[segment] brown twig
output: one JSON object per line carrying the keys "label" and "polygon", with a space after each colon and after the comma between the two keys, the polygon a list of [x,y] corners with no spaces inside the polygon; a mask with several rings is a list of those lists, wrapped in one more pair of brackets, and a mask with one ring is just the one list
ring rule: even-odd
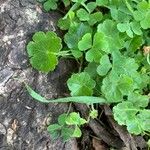
{"label": "brown twig", "polygon": [[[118,149],[121,149],[124,145],[122,141],[122,140],[110,133],[97,121],[93,119],[91,121],[90,119],[89,126],[93,131],[97,137],[101,138],[103,141],[109,145]],[[84,118],[88,118],[89,111],[86,105],[77,104],[76,102],[75,106],[77,110],[79,110]]]}

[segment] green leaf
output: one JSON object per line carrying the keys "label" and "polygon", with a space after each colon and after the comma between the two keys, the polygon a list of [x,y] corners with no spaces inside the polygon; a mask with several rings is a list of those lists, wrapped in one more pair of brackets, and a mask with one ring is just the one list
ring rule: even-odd
{"label": "green leaf", "polygon": [[104,53],[106,50],[107,52],[108,45],[106,41],[103,33],[97,33],[99,32],[95,33],[94,37],[93,42],[92,48],[86,53],[86,60],[89,62],[94,62],[92,61],[97,62],[99,63],[100,59]]}
{"label": "green leaf", "polygon": [[130,27],[126,32],[129,37],[132,38],[133,38],[133,32]]}
{"label": "green leaf", "polygon": [[61,131],[61,136],[63,139],[63,141],[68,141],[72,136],[74,132],[74,129],[67,127],[63,127]]}
{"label": "green leaf", "polygon": [[82,57],[83,53],[78,49],[74,50],[76,49],[72,49],[71,51],[73,56],[78,59],[78,58]]}
{"label": "green leaf", "polygon": [[84,119],[80,117],[79,113],[73,112],[71,113],[70,113],[68,117],[66,119],[66,124],[69,125],[76,125],[80,126],[88,122]]}
{"label": "green leaf", "polygon": [[106,103],[106,100],[100,97],[86,96],[81,96],[69,97],[65,98],[53,99],[48,100],[37,93],[33,90],[26,84],[25,85],[27,90],[32,97],[36,100],[43,103],[63,103],[72,102],[81,103],[90,104],[99,103],[103,104]]}
{"label": "green leaf", "polygon": [[57,23],[58,27],[62,30],[68,30],[70,26],[71,22],[69,18],[64,18],[66,19],[60,18],[58,21],[58,25]]}
{"label": "green leaf", "polygon": [[92,119],[94,119],[98,117],[98,111],[94,109],[94,110],[91,111],[89,115]]}
{"label": "green leaf", "polygon": [[125,44],[127,44],[126,47],[126,48],[129,53],[130,54],[137,51],[142,45],[143,44],[143,40],[141,36],[134,36],[134,38],[133,38],[129,41]]}
{"label": "green leaf", "polygon": [[82,56],[82,54],[80,50],[78,50],[78,43],[86,33],[91,33],[92,31],[91,27],[87,24],[81,23],[82,24],[77,24],[74,26],[70,27],[68,33],[67,32],[64,38],[64,40],[68,47],[69,48],[72,50],[72,54],[73,54],[75,58],[80,58],[78,57]]}
{"label": "green leaf", "polygon": [[144,0],[145,1],[141,1],[140,4],[139,2],[137,6],[138,10],[143,11],[150,9],[149,8],[149,3],[148,2]]}
{"label": "green leaf", "polygon": [[79,127],[77,126],[76,126],[73,134],[72,137],[77,137],[75,138],[81,137],[82,133]]}
{"label": "green leaf", "polygon": [[127,102],[123,101],[125,102],[120,103],[117,105],[113,107],[113,110],[114,118],[118,123],[120,125],[126,125],[126,121],[129,120],[133,120],[133,119],[138,111],[140,110],[133,106],[134,105],[130,102]]}
{"label": "green leaf", "polygon": [[48,126],[47,130],[51,136],[52,139],[57,139],[60,135],[61,126],[57,124],[53,124]]}
{"label": "green leaf", "polygon": [[43,32],[36,32],[33,37],[33,41],[29,42],[27,46],[27,51],[30,58],[30,62],[34,68],[40,71],[45,72],[53,71],[58,63],[58,59],[57,56],[62,47],[61,40],[54,32],[47,32],[46,34]]}
{"label": "green leaf", "polygon": [[109,59],[108,55],[103,55],[100,60],[100,64],[97,69],[97,73],[102,76],[106,75],[111,68],[112,66]]}
{"label": "green leaf", "polygon": [[88,0],[72,0],[72,2],[79,3],[84,3]]}
{"label": "green leaf", "polygon": [[119,81],[118,82],[118,89],[121,91],[122,95],[127,95],[134,90],[134,86],[133,79],[130,77],[126,75],[122,75]]}
{"label": "green leaf", "polygon": [[46,11],[52,10],[56,10],[57,9],[57,5],[56,0],[47,0],[43,5],[43,6]]}
{"label": "green leaf", "polygon": [[133,134],[137,135],[142,133],[143,131],[141,127],[138,119],[136,118],[128,120],[127,121],[127,130],[132,134]]}
{"label": "green leaf", "polygon": [[[73,11],[69,11],[68,13],[68,17],[71,21],[72,24],[73,20],[74,18],[75,20],[75,13]],[[65,19],[67,17],[62,18]]]}
{"label": "green leaf", "polygon": [[131,22],[131,24],[130,24],[133,32],[137,35],[142,35],[142,31],[141,28],[140,23],[133,21],[135,22]]}
{"label": "green leaf", "polygon": [[81,41],[79,41],[78,46],[79,50],[84,51],[92,47],[92,35],[89,33],[88,33],[83,36]]}
{"label": "green leaf", "polygon": [[73,74],[69,80],[67,82],[68,87],[71,92],[71,95],[74,96],[91,96],[93,93],[93,89],[95,86],[95,81],[91,79],[91,78],[88,73],[84,72],[81,73]]}
{"label": "green leaf", "polygon": [[66,8],[67,7],[70,5],[70,0],[62,0]]}
{"label": "green leaf", "polygon": [[104,53],[100,53],[100,50],[96,49],[90,49],[86,54],[86,60],[89,62],[94,62],[98,63],[103,54]]}
{"label": "green leaf", "polygon": [[87,72],[90,76],[91,78],[95,78],[97,75],[96,68],[97,70],[98,64],[94,62],[91,63],[87,64],[89,65],[84,69],[84,72]]}
{"label": "green leaf", "polygon": [[119,23],[117,24],[117,28],[120,32],[124,32],[128,30],[129,28],[128,24],[126,23]]}
{"label": "green leaf", "polygon": [[[118,24],[117,25],[117,29],[121,32],[126,32],[129,37],[133,38],[133,30],[132,32],[130,23],[120,23]],[[137,31],[135,30],[134,30],[135,32]],[[132,25],[133,27],[133,22]]]}
{"label": "green leaf", "polygon": [[145,109],[141,111],[140,112],[137,116],[139,118],[141,127],[144,131],[150,132],[150,109]]}
{"label": "green leaf", "polygon": [[133,13],[134,18],[136,21],[140,21],[144,19],[144,16],[142,12],[138,11],[134,11],[134,15]]}
{"label": "green leaf", "polygon": [[89,20],[89,13],[84,9],[82,8],[77,11],[77,16],[81,21],[85,21]]}
{"label": "green leaf", "polygon": [[106,40],[105,42],[104,34],[102,33],[96,32],[98,33],[95,33],[93,41],[93,45],[92,49],[96,49],[104,51],[108,51],[106,50],[108,47]]}
{"label": "green leaf", "polygon": [[136,89],[140,89],[143,83],[142,84],[142,79],[140,75],[137,71],[138,67],[138,65],[133,58],[131,58],[123,56],[119,53],[113,53],[112,56],[113,56],[113,60],[112,69],[110,73],[103,79],[102,91],[109,102],[118,102],[123,100],[123,96],[127,96]]}
{"label": "green leaf", "polygon": [[113,70],[119,75],[123,74],[133,76],[136,74],[137,76],[137,70],[139,66],[138,65],[135,61],[135,59],[128,57],[123,56],[119,53],[114,53],[112,54],[113,58]]}
{"label": "green leaf", "polygon": [[104,95],[109,103],[116,102],[121,102],[123,98],[123,96],[121,92],[118,88],[118,83],[119,79],[118,75],[114,72],[112,72],[104,78],[102,83],[102,87],[101,90]]}
{"label": "green leaf", "polygon": [[133,103],[129,102],[126,101],[126,102],[119,103],[117,106],[113,107],[113,111],[115,120],[121,125],[126,125],[129,132],[136,135],[143,133],[146,131],[149,132],[150,130],[150,111],[149,109],[145,110],[147,109],[140,109],[133,105]]}
{"label": "green leaf", "polygon": [[92,14],[90,14],[89,18],[88,23],[92,26],[97,23],[101,21],[103,18],[103,16],[101,12],[96,12]]}
{"label": "green leaf", "polygon": [[67,114],[64,113],[64,114],[59,115],[58,120],[59,125],[63,126],[64,124],[65,126],[66,122]]}
{"label": "green leaf", "polygon": [[128,101],[132,102],[134,106],[139,107],[143,107],[144,108],[148,106],[149,101],[149,97],[145,95],[142,95],[138,93],[133,92],[135,93],[130,93],[128,97]]}
{"label": "green leaf", "polygon": [[97,6],[98,5],[94,2],[89,2],[88,4],[87,2],[87,7],[89,12],[92,13],[95,9]]}
{"label": "green leaf", "polygon": [[137,63],[136,64],[135,59],[128,57],[123,56],[118,53],[113,53],[113,70],[118,76],[123,75],[130,76],[128,77],[132,78],[134,85],[135,90],[136,88],[139,89],[139,87],[142,83],[142,80],[140,75],[137,71],[138,67],[139,67]]}
{"label": "green leaf", "polygon": [[108,4],[108,0],[96,0],[96,4],[99,6],[107,5]]}
{"label": "green leaf", "polygon": [[128,76],[132,78],[134,86],[134,89],[140,89],[140,88],[142,84],[142,80],[141,76],[137,70],[139,67],[137,63],[136,64],[135,59],[128,57],[122,56],[118,53],[117,55],[117,53],[113,53],[113,71],[117,73],[119,75],[123,74]]}
{"label": "green leaf", "polygon": [[144,19],[142,20],[141,20],[140,24],[143,29],[147,29],[150,28],[150,9],[146,14]]}
{"label": "green leaf", "polygon": [[123,100],[123,96],[125,96],[129,94],[134,90],[134,88],[133,79],[130,77],[126,75],[123,75],[119,76],[113,71],[111,71],[111,73],[103,79],[102,91],[104,94],[106,98],[109,103],[115,102],[119,102]]}
{"label": "green leaf", "polygon": [[117,25],[116,22],[115,22],[112,20],[106,19],[104,22],[98,25],[98,32],[103,33],[105,41],[105,42],[107,45],[107,50],[106,47],[106,45],[104,45],[105,47],[102,49],[105,49],[106,52],[109,53],[113,51],[115,51],[122,48],[124,45],[124,40],[120,37],[119,32],[117,29]]}
{"label": "green leaf", "polygon": [[61,128],[61,126],[57,124],[51,124],[53,125],[49,125],[47,129],[49,131],[47,132],[52,132],[56,130],[60,130]]}
{"label": "green leaf", "polygon": [[[130,11],[128,10],[124,4],[126,3],[122,3],[123,4],[119,4],[118,9],[116,4],[112,5],[110,10],[112,19],[113,19],[118,22],[121,23],[127,22],[131,20],[132,19],[132,15]],[[122,1],[118,1],[119,3]]]}
{"label": "green leaf", "polygon": [[133,12],[135,13],[133,15],[136,21],[140,21],[140,24],[143,29],[147,29],[150,28],[150,10],[149,3],[145,1],[141,1],[143,2],[139,2],[137,6],[137,10]]}

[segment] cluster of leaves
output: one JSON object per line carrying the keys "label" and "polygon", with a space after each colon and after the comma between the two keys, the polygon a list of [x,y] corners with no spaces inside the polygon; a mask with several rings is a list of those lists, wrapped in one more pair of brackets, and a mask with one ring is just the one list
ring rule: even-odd
{"label": "cluster of leaves", "polygon": [[65,113],[60,115],[58,118],[58,123],[56,124],[49,125],[47,129],[53,139],[55,139],[59,137],[62,137],[64,141],[65,141],[71,138],[72,137],[81,137],[82,133],[80,129],[80,126],[85,124],[86,123],[88,122],[85,119],[81,118],[79,114],[75,112],[71,112],[73,113],[67,114]]}
{"label": "cluster of leaves", "polygon": [[[87,123],[88,123],[89,120],[86,120],[80,117],[80,114],[75,112],[71,112],[70,114],[65,113],[61,114],[58,118],[58,123],[56,124],[57,123],[50,125],[49,125],[47,129],[50,134],[52,138],[53,139],[57,139],[59,137],[63,137],[61,138],[65,141],[73,137],[77,137],[75,138],[81,137],[82,133],[80,129],[81,126]],[[97,110],[93,109],[93,111],[92,109],[89,115],[89,119],[90,117],[94,119],[96,118],[98,114]]]}
{"label": "cluster of leaves", "polygon": [[[80,64],[79,73],[73,74],[67,82],[68,87],[71,92],[71,96],[95,96],[104,98],[106,103],[112,104],[113,108],[114,119],[118,122],[118,124],[127,126],[128,131],[136,135],[141,134],[145,134],[150,132],[150,121],[149,96],[148,96],[150,89],[150,66],[149,61],[150,47],[150,1],[142,0],[94,0],[89,2],[88,0],[62,0],[67,8],[69,9],[65,16],[58,21],[58,26],[65,31],[63,49],[60,38],[59,38],[52,32],[48,32],[45,34],[41,32],[36,33],[33,37],[33,41],[29,43],[27,47],[30,58],[30,61],[34,68],[44,72],[53,71],[57,63],[58,56],[72,55]],[[49,4],[48,9],[45,10],[56,9],[58,0],[48,0],[43,4],[45,5]],[[57,126],[61,126],[60,122]],[[68,53],[62,50],[65,49]],[[68,125],[67,122],[64,123]]]}
{"label": "cluster of leaves", "polygon": [[[43,6],[43,7],[45,11],[56,10],[58,7],[59,0],[36,0],[44,5]],[[61,3],[62,1],[65,7],[66,7],[70,5],[70,0],[61,0]]]}

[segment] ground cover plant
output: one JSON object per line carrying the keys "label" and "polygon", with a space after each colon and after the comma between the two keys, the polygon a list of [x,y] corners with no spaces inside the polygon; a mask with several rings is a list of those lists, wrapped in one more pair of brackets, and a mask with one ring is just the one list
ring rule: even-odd
{"label": "ground cover plant", "polygon": [[53,139],[61,137],[66,141],[72,137],[81,137],[82,133],[80,127],[89,123],[90,119],[95,119],[99,114],[95,106],[107,104],[112,110],[113,116],[119,125],[126,126],[128,132],[134,135],[142,135],[148,141],[150,137],[150,111],[149,107],[150,93],[150,16],[150,1],[142,0],[97,0],[93,1],[83,0],[38,0],[42,4],[45,11],[58,10],[65,6],[64,16],[58,20],[58,27],[64,31],[64,37],[60,38],[57,34],[51,31],[44,32],[40,31],[34,34],[31,41],[27,44],[27,51],[32,67],[44,73],[47,73],[54,70],[57,66],[60,57],[69,58],[74,58],[79,65],[78,72],[72,74],[66,83],[70,92],[70,97],[53,100],[47,100],[34,91],[26,84],[27,89],[32,97],[37,100],[44,103],[63,102],[74,102],[87,104],[90,108],[90,110],[88,118],[84,118],[77,112],[68,112],[60,115],[58,119],[58,123],[49,125],[47,129]]}

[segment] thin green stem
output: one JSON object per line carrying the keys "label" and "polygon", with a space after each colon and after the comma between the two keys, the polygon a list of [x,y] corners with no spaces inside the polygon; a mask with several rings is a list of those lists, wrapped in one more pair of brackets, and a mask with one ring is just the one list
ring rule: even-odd
{"label": "thin green stem", "polygon": [[78,7],[79,9],[79,6],[82,4],[78,3],[75,3],[70,9],[67,14],[62,18],[65,19],[66,19],[71,11],[75,11]]}
{"label": "thin green stem", "polygon": [[72,103],[72,101],[69,105],[69,106],[67,113],[67,117],[69,114],[71,109]]}
{"label": "thin green stem", "polygon": [[101,91],[96,88],[93,89],[97,91],[99,96],[103,95],[102,94],[102,92],[99,92]]}
{"label": "thin green stem", "polygon": [[59,56],[63,56],[62,57],[66,56],[70,56],[72,54],[70,52],[72,51],[68,50],[66,51],[61,51],[55,55]]}
{"label": "thin green stem", "polygon": [[150,138],[150,133],[144,132],[144,134],[149,136]]}
{"label": "thin green stem", "polygon": [[92,103],[91,106],[92,110],[96,110],[94,108],[94,105]]}
{"label": "thin green stem", "polygon": [[81,3],[82,6],[90,13],[89,9],[88,8],[85,4],[86,3]]}
{"label": "thin green stem", "polygon": [[134,13],[134,11],[132,7],[128,1],[129,0],[125,0],[125,3],[127,7],[132,14]]}
{"label": "thin green stem", "polygon": [[83,61],[83,57],[81,57],[79,69],[78,73],[80,73],[82,70]]}
{"label": "thin green stem", "polygon": [[147,61],[150,66],[150,54],[148,52],[147,57]]}

